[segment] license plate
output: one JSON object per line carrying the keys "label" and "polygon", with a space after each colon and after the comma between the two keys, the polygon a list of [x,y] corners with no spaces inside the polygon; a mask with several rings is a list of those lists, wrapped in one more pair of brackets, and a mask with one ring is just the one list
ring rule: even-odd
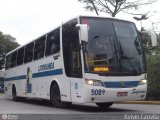
{"label": "license plate", "polygon": [[128,96],[128,92],[117,92],[117,97],[119,97]]}

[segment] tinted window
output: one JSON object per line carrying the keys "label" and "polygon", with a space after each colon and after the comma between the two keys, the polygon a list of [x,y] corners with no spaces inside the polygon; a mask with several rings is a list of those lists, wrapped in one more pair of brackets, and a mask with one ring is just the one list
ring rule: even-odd
{"label": "tinted window", "polygon": [[34,43],[33,42],[29,44],[28,44],[25,49],[25,56],[24,63],[26,63],[32,61],[33,57],[33,49]]}
{"label": "tinted window", "polygon": [[46,56],[51,55],[51,54],[56,53],[60,51],[60,30],[58,27],[57,29],[51,32],[47,35],[46,50],[45,56],[46,54]]}
{"label": "tinted window", "polygon": [[80,47],[79,40],[78,30],[76,28],[77,20],[75,20],[77,19],[73,20],[63,25],[62,35],[63,47],[64,64],[65,68],[66,75],[70,77],[82,77],[81,64],[80,50],[79,47]]}
{"label": "tinted window", "polygon": [[11,68],[16,66],[17,62],[16,63],[17,59],[17,51],[16,51],[12,53],[11,60]]}
{"label": "tinted window", "polygon": [[119,42],[121,59],[121,68],[123,72],[128,72],[128,71],[132,72],[136,72],[136,73],[140,74],[146,69],[145,67],[145,63],[142,50],[141,44],[138,38],[137,31],[134,24],[129,22],[116,21],[114,22],[113,22],[117,37],[117,38]]}
{"label": "tinted window", "polygon": [[17,61],[17,65],[19,65],[23,64],[24,56],[24,48],[25,47],[21,48],[18,50]]}
{"label": "tinted window", "polygon": [[45,39],[46,37],[45,36],[35,41],[34,54],[34,60],[39,59],[43,57],[44,57],[45,43]]}
{"label": "tinted window", "polygon": [[11,55],[8,55],[6,58],[6,63],[5,68],[8,69],[11,67]]}
{"label": "tinted window", "polygon": [[118,47],[117,46],[117,42],[115,33],[114,28],[112,22],[113,21],[109,19],[93,18],[82,18],[81,21],[82,24],[87,24],[89,25],[88,42],[84,51],[85,56],[84,54],[85,60],[84,58],[85,64],[85,68],[86,72],[94,72],[93,67],[96,66],[111,66],[112,71],[118,71],[119,69],[119,64],[117,52]]}
{"label": "tinted window", "polygon": [[[144,59],[142,53],[141,44],[137,35],[137,31],[134,24],[133,23],[124,21],[111,19],[93,18],[87,18],[83,17],[85,18],[81,18],[81,23],[84,24],[88,24],[89,28],[88,35],[88,41],[87,45],[83,47],[85,66],[85,72],[93,73],[97,73],[100,75],[111,75],[111,76],[115,75],[119,76],[120,75],[139,75],[143,73],[144,73],[145,68]],[[93,69],[100,66],[107,68],[109,69],[105,71],[98,70],[100,71],[93,70]]]}

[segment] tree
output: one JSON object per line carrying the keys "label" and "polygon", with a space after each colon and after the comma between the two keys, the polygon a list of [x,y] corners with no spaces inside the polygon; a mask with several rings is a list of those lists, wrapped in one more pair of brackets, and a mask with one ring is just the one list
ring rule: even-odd
{"label": "tree", "polygon": [[[138,9],[138,7],[145,5],[151,4],[157,1],[158,0],[148,0],[150,1],[144,0],[77,0],[80,2],[85,4],[85,9],[88,10],[92,11],[95,10],[98,16],[98,10],[99,12],[103,12],[107,13],[113,17],[115,17],[118,13],[123,12],[129,13],[128,12],[129,9],[134,9],[132,8]],[[142,15],[140,14],[133,14],[136,15]]]}
{"label": "tree", "polygon": [[0,33],[0,69],[2,69],[2,65],[4,64],[4,58],[5,54],[19,46],[19,44],[15,41],[16,39],[10,35],[4,34],[1,32]]}
{"label": "tree", "polygon": [[155,51],[155,55],[149,54],[147,57],[147,68],[148,70],[147,69],[148,73],[148,92],[147,99],[156,100],[160,100],[160,66],[159,68],[160,64],[160,33],[158,36],[158,45]]}

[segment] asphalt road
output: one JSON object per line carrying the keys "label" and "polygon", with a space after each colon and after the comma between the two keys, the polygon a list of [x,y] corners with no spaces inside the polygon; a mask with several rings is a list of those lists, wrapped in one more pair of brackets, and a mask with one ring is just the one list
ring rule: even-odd
{"label": "asphalt road", "polygon": [[[160,105],[149,105],[129,104],[116,104],[112,105],[109,109],[103,110],[93,104],[74,104],[69,108],[64,108],[64,109],[52,107],[49,101],[43,100],[28,100],[17,102],[12,101],[12,99],[10,98],[5,97],[4,95],[0,95],[0,114],[3,115],[5,114],[10,115],[10,119],[22,119],[26,120],[30,118],[27,117],[32,117],[29,119],[38,120],[52,120],[53,118],[61,120],[63,119],[68,120],[76,119],[77,120],[85,120],[83,119],[90,120],[100,120],[98,119],[104,120],[108,119],[110,120],[114,120],[118,119],[127,120],[131,119],[130,116],[134,115],[138,115],[137,117],[142,119],[142,115],[158,115],[153,117],[156,117],[154,118],[160,120],[160,110]],[[1,115],[0,119],[2,119]]]}

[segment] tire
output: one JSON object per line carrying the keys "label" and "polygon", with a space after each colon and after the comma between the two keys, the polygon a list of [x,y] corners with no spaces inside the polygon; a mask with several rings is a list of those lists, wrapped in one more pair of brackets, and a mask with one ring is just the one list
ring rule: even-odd
{"label": "tire", "polygon": [[104,103],[96,103],[96,105],[103,109],[107,109],[114,103],[112,102],[106,102]]}
{"label": "tire", "polygon": [[12,97],[13,101],[18,101],[18,99],[16,89],[15,84],[12,88]]}
{"label": "tire", "polygon": [[20,101],[24,101],[25,99],[25,97],[17,97],[17,94],[15,85],[13,85],[12,90],[12,97],[13,101],[17,101],[15,102]]}
{"label": "tire", "polygon": [[61,101],[60,92],[59,88],[57,84],[54,84],[51,88],[50,97],[50,101],[53,106],[57,108],[65,108],[70,106],[72,104],[69,102],[63,102]]}

